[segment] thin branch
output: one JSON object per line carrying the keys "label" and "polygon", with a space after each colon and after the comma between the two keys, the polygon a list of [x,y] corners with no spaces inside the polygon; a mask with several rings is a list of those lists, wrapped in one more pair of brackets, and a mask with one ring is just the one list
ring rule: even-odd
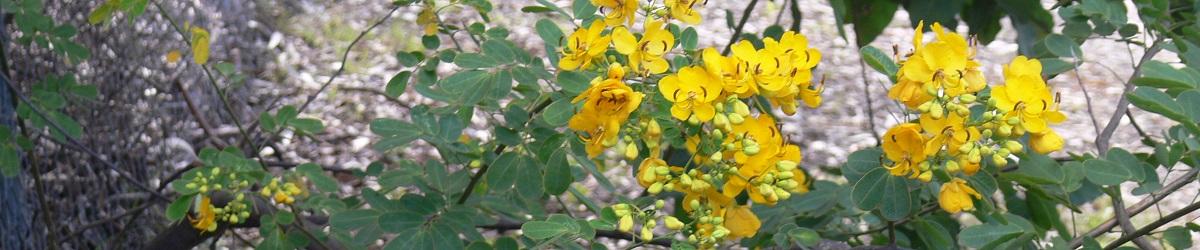
{"label": "thin branch", "polygon": [[[461,204],[465,203],[471,194],[478,182],[490,167],[490,164],[483,164],[480,168],[471,178],[468,184],[459,198],[456,203]],[[547,98],[532,109],[529,115],[530,119],[550,105],[552,98]],[[493,153],[498,155],[506,149],[506,145],[500,144],[494,148]]]}
{"label": "thin branch", "polygon": [[1101,130],[1100,126],[1096,118],[1095,114],[1093,110],[1093,103],[1090,94],[1085,85],[1081,75],[1079,73],[1078,64],[1072,63],[1073,71],[1076,81],[1080,88],[1082,93],[1085,98],[1087,111],[1094,128],[1097,134],[1099,134]]}
{"label": "thin branch", "polygon": [[731,47],[734,43],[738,41],[741,33],[744,27],[758,2],[758,0],[751,0],[743,12],[743,13],[738,25],[735,28],[731,36],[729,43],[725,47],[721,55],[727,55],[730,53]]}
{"label": "thin branch", "polygon": [[1122,115],[1128,110],[1129,102],[1127,94],[1133,91],[1134,86],[1132,81],[1140,75],[1143,65],[1150,61],[1155,54],[1162,50],[1162,43],[1156,40],[1151,47],[1145,52],[1129,78],[1126,82],[1115,111],[1107,124],[1095,140],[1096,147],[1100,155],[1105,155],[1110,145],[1110,139],[1119,124]]}
{"label": "thin branch", "polygon": [[1118,209],[1124,207],[1123,199],[1121,196],[1121,190],[1120,186],[1115,186],[1105,190],[1111,198],[1114,207],[1115,215],[1119,225],[1122,229],[1124,236],[1134,236],[1133,241],[1140,249],[1147,250],[1153,250],[1157,248],[1144,238],[1137,237],[1128,233],[1135,231],[1135,227],[1130,220],[1130,216],[1127,211],[1123,209]]}
{"label": "thin branch", "polygon": [[366,93],[375,94],[383,97],[390,102],[407,109],[412,109],[411,105],[402,101],[395,97],[389,96],[386,92],[376,89],[372,88],[354,87],[341,87],[340,90],[355,92],[359,92]]}
{"label": "thin branch", "polygon": [[1193,203],[1193,204],[1175,211],[1170,214],[1151,223],[1131,233],[1126,234],[1103,248],[1109,250],[1114,249],[1131,240],[1144,239],[1140,237],[1150,233],[1154,230],[1172,221],[1182,217],[1200,208],[1200,203]]}
{"label": "thin branch", "polygon": [[[522,223],[515,222],[504,220],[502,220],[493,225],[486,225],[478,226],[479,228],[493,230],[502,231],[517,230],[521,229]],[[636,240],[634,236],[628,233],[612,230],[596,230],[596,237],[601,237],[621,240],[634,241]],[[666,247],[671,247],[672,243],[669,239],[661,238],[657,238],[649,241],[641,241],[639,243],[656,245]]]}
{"label": "thin branch", "polygon": [[[1170,194],[1188,184],[1192,183],[1197,175],[1200,174],[1200,168],[1194,166],[1190,170],[1178,178],[1165,185],[1162,189],[1151,193],[1149,197],[1142,200],[1135,204],[1125,208],[1130,215],[1137,215],[1163,199]],[[1117,224],[1115,217],[1110,219],[1085,233],[1084,236],[1095,238],[1113,229]],[[1083,244],[1082,237],[1076,237],[1071,243],[1070,249],[1077,248]]]}
{"label": "thin branch", "polygon": [[876,142],[876,146],[882,145],[881,137],[878,133],[876,129],[876,125],[874,120],[873,99],[871,95],[870,88],[870,81],[867,76],[866,66],[864,60],[859,60],[861,74],[860,75],[863,81],[864,86],[865,97],[867,104],[866,110],[867,112],[867,119],[869,126],[869,130]]}
{"label": "thin branch", "polygon": [[[124,179],[137,188],[166,203],[172,200],[159,193],[154,191],[143,183],[135,178],[130,173],[119,168],[116,164],[109,161],[91,148],[85,146],[49,117],[35,105],[24,95],[14,90],[13,95],[17,97],[23,104],[28,106],[35,115],[40,118],[55,131],[61,134],[66,139],[68,143],[75,147],[80,151],[94,158],[111,170],[117,173],[120,178]],[[0,77],[8,88],[16,90],[7,75],[0,74]],[[55,139],[49,141],[58,142]]]}
{"label": "thin branch", "polygon": [[206,137],[215,143],[219,147],[224,147],[228,144],[218,137],[217,137],[208,121],[204,117],[198,110],[186,88],[182,84],[179,80],[173,80],[174,85],[179,91],[184,100],[189,112],[199,125]]}

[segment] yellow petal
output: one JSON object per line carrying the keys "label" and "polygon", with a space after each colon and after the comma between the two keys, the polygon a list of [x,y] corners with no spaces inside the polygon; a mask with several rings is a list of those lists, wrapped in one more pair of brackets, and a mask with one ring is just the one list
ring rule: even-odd
{"label": "yellow petal", "polygon": [[1030,139],[1030,145],[1033,150],[1041,154],[1045,154],[1062,149],[1064,142],[1063,138],[1052,130],[1047,131],[1049,132],[1037,134],[1032,134]]}
{"label": "yellow petal", "polygon": [[669,63],[665,59],[661,57],[652,57],[647,59],[644,66],[650,73],[655,74],[659,74],[667,71],[669,67]]}
{"label": "yellow petal", "polygon": [[698,104],[692,108],[695,116],[702,122],[706,122],[711,120],[715,115],[715,109],[712,104],[708,103]]}
{"label": "yellow petal", "polygon": [[685,106],[679,105],[673,105],[670,111],[673,117],[679,120],[681,120],[686,121],[692,114],[693,110],[683,107]]}
{"label": "yellow petal", "polygon": [[624,27],[618,27],[613,30],[612,35],[612,41],[616,49],[619,53],[627,55],[632,54],[637,47],[638,41],[630,31]]}
{"label": "yellow petal", "polygon": [[205,64],[209,58],[210,37],[209,32],[202,28],[193,26],[190,30],[191,34],[191,41],[194,60],[197,64]]}
{"label": "yellow petal", "polygon": [[724,222],[725,227],[730,230],[730,237],[732,238],[751,237],[755,235],[761,225],[761,223],[757,217],[748,206],[736,206],[726,211]]}
{"label": "yellow petal", "polygon": [[678,75],[668,75],[660,80],[658,84],[659,92],[663,95],[665,99],[671,102],[679,102],[681,96],[686,98],[686,93],[683,93],[680,88],[680,81]]}

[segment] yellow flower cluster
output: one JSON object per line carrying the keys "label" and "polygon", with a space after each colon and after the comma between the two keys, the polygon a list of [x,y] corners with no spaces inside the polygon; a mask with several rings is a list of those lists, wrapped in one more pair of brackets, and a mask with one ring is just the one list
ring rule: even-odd
{"label": "yellow flower cluster", "polygon": [[289,205],[295,201],[295,197],[304,194],[304,190],[300,188],[295,182],[287,182],[281,185],[278,179],[272,179],[271,182],[260,190],[260,195],[261,195],[274,201],[275,203]]}
{"label": "yellow flower cluster", "polygon": [[206,232],[211,232],[217,230],[219,220],[231,224],[235,224],[246,221],[250,214],[249,207],[245,199],[244,193],[238,192],[234,200],[221,207],[217,207],[213,205],[209,196],[205,195],[197,196],[193,209],[194,216],[189,215],[189,220],[193,228]]}
{"label": "yellow flower cluster", "polygon": [[[584,25],[565,38],[558,68],[565,71],[591,70],[597,65],[608,69],[591,81],[591,85],[572,100],[578,109],[567,125],[584,144],[589,157],[597,157],[607,149],[618,147],[630,163],[640,158],[639,143],[650,152],[642,158],[635,175],[637,182],[651,194],[681,191],[688,218],[653,215],[661,206],[640,208],[627,203],[612,206],[619,219],[618,230],[633,233],[635,225],[641,224],[640,238],[653,239],[653,229],[662,222],[669,230],[686,234],[690,242],[710,249],[723,240],[754,236],[761,223],[751,209],[752,203],[770,206],[808,190],[808,176],[798,165],[801,160],[800,147],[787,143],[768,107],[776,107],[783,113],[793,116],[801,102],[812,108],[820,105],[821,88],[813,84],[813,71],[822,55],[809,46],[806,36],[788,31],[777,38],[764,38],[760,48],[745,40],[732,46],[732,55],[723,55],[712,48],[703,49],[691,65],[672,65],[667,56],[676,45],[676,37],[667,29],[669,20],[695,24],[702,19],[696,8],[704,2],[699,0],[667,0],[660,6],[638,6],[638,0],[591,0],[604,14],[604,20]],[[686,149],[695,157],[684,166],[671,166],[661,156],[665,124],[685,138]],[[647,14],[640,35],[633,33],[634,17],[639,13]],[[737,202],[739,196],[747,197],[750,202]],[[756,105],[757,112],[752,114],[750,102]],[[661,116],[666,111],[674,121]],[[650,111],[636,112],[645,106]],[[633,134],[621,136],[622,130]],[[627,85],[627,81],[644,83]],[[655,105],[642,105],[643,100]],[[628,122],[632,115],[637,122]]]}
{"label": "yellow flower cluster", "polygon": [[1063,140],[1047,125],[1061,122],[1067,118],[1056,109],[1058,101],[1053,98],[1041,75],[1042,66],[1037,60],[1018,56],[1004,69],[1005,84],[990,88],[990,96],[980,97],[988,86],[977,61],[973,59],[975,52],[973,44],[959,34],[946,31],[936,22],[930,27],[937,37],[931,42],[923,43],[923,22],[918,26],[913,42],[914,50],[901,64],[896,83],[887,95],[919,113],[917,120],[893,126],[882,137],[882,149],[888,162],[884,165],[893,175],[913,178],[929,183],[938,169],[952,176],[943,182],[939,196],[939,205],[947,212],[955,213],[974,210],[972,198],[979,199],[981,195],[956,174],[968,176],[976,174],[984,157],[989,156],[994,164],[1002,167],[1008,163],[1008,156],[1025,150],[1020,141],[1025,134],[1030,134],[1029,143],[1037,153],[1045,154],[1062,149]]}

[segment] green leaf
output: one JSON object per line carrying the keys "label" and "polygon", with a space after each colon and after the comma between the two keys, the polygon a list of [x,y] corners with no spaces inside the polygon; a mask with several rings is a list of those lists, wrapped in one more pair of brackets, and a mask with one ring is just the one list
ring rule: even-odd
{"label": "green leaf", "polygon": [[573,13],[575,19],[584,19],[592,15],[597,11],[597,7],[591,4],[590,0],[574,0],[572,5],[572,9]]}
{"label": "green leaf", "polygon": [[1036,54],[1034,50],[1035,44],[1048,34],[1052,33],[1054,22],[1052,15],[1044,8],[1038,0],[1007,0],[1005,1],[995,1],[1002,11],[1007,13],[1013,25],[1017,32],[1017,42],[1019,46],[1019,54],[1030,55]]}
{"label": "green leaf", "polygon": [[555,101],[544,109],[541,115],[548,124],[555,127],[565,125],[570,118],[574,113],[574,107],[568,98],[562,98]]}
{"label": "green leaf", "polygon": [[188,195],[184,195],[179,197],[168,206],[166,210],[166,215],[169,220],[173,222],[178,221],[184,218],[187,214],[191,207],[192,202],[195,195],[193,193]]}
{"label": "green leaf", "polygon": [[930,247],[932,249],[954,249],[954,240],[948,231],[938,223],[923,219],[915,220],[913,225],[919,236],[926,247]]}
{"label": "green leaf", "polygon": [[1147,178],[1143,167],[1144,162],[1131,153],[1121,148],[1110,148],[1105,157],[1106,159],[1115,163],[1122,167],[1126,168],[1131,174],[1132,180],[1136,182],[1142,182]]}
{"label": "green leaf", "polygon": [[876,38],[887,26],[892,19],[899,6],[896,1],[888,0],[849,0],[849,15],[850,23],[854,24],[855,37],[857,46],[864,47]]}
{"label": "green leaf", "polygon": [[698,43],[698,34],[696,30],[692,27],[687,27],[689,28],[684,29],[679,39],[679,44],[680,42],[682,48],[686,51],[695,51]]}
{"label": "green leaf", "polygon": [[119,8],[119,4],[123,1],[120,0],[108,0],[98,6],[89,14],[88,19],[89,24],[95,25],[110,19],[113,15],[115,11]]}
{"label": "green leaf", "polygon": [[404,93],[407,87],[409,79],[411,79],[411,71],[401,71],[392,77],[387,83],[385,88],[385,92],[387,96],[394,97],[398,97]]}
{"label": "green leaf", "polygon": [[405,230],[419,227],[426,222],[425,218],[420,214],[410,211],[391,211],[378,216],[378,222],[379,228],[388,233],[398,233]]}
{"label": "green leaf", "polygon": [[969,33],[977,36],[978,40],[983,44],[987,44],[994,40],[1001,29],[1000,19],[1006,14],[1002,11],[998,11],[998,7],[995,1],[965,1],[963,10],[960,16],[967,25],[969,29]]}
{"label": "green leaf", "polygon": [[1139,87],[1127,95],[1131,103],[1141,109],[1162,115],[1173,120],[1183,122],[1191,122],[1191,119],[1186,116],[1181,106],[1167,94],[1157,89],[1148,87]]}
{"label": "green leaf", "polygon": [[1039,184],[1060,184],[1064,178],[1062,170],[1055,160],[1044,155],[1032,153],[1022,155],[1017,170],[1009,173],[1004,174],[1007,176],[1026,179]]}
{"label": "green leaf", "polygon": [[506,190],[514,184],[521,167],[523,167],[522,158],[519,154],[512,152],[505,152],[500,155],[490,164],[489,169],[485,174],[490,188],[496,190]]}
{"label": "green leaf", "polygon": [[497,61],[494,58],[488,57],[478,53],[459,53],[454,59],[454,63],[460,67],[465,68],[471,69],[478,68],[491,68],[502,63]]}
{"label": "green leaf", "polygon": [[[0,175],[7,177],[15,176],[20,171],[21,163],[21,158],[19,148],[17,147],[6,145],[0,145]],[[6,130],[9,128],[0,127],[0,129]]]}
{"label": "green leaf", "polygon": [[547,7],[541,6],[526,6],[519,9],[523,12],[528,13],[539,13],[550,12],[555,11],[552,9]]}
{"label": "green leaf", "polygon": [[1044,39],[1044,44],[1051,53],[1060,57],[1077,58],[1082,58],[1082,51],[1078,44],[1072,39],[1060,34],[1049,34]]}
{"label": "green leaf", "polygon": [[483,70],[468,70],[458,72],[443,79],[440,83],[441,88],[447,92],[458,97],[455,103],[465,106],[473,106],[482,100],[487,93],[483,87],[492,80],[493,75]]}
{"label": "green leaf", "polygon": [[509,64],[515,62],[516,58],[515,52],[510,49],[510,46],[505,44],[506,40],[487,40],[482,45],[482,52],[500,64]]}
{"label": "green leaf", "polygon": [[384,151],[396,147],[406,145],[413,140],[417,139],[423,133],[422,129],[410,123],[388,118],[381,118],[371,121],[370,128],[372,132],[385,138],[374,145],[374,147],[377,151]]}
{"label": "green leaf", "polygon": [[365,227],[371,225],[376,225],[381,213],[376,210],[346,210],[335,213],[330,216],[330,225],[332,228],[346,230],[352,230]]}
{"label": "green leaf", "polygon": [[800,227],[790,229],[786,232],[789,237],[797,241],[801,245],[809,247],[813,247],[820,243],[821,239],[820,235],[814,230],[808,228]]}
{"label": "green leaf", "polygon": [[324,126],[321,120],[312,118],[299,118],[291,121],[288,125],[304,133],[309,134],[316,134],[322,132],[324,128]]}
{"label": "green leaf", "polygon": [[560,71],[557,77],[557,81],[562,88],[567,92],[573,94],[577,94],[582,92],[589,88],[591,84],[590,81],[591,77],[583,73],[572,71]]}
{"label": "green leaf", "polygon": [[396,54],[397,59],[403,66],[410,67],[416,66],[419,63],[424,59],[424,54],[418,51],[408,52],[402,51],[397,53]]}
{"label": "green leaf", "polygon": [[855,183],[867,173],[877,168],[882,168],[881,160],[883,156],[883,152],[878,146],[854,152],[849,155],[846,163],[842,169],[842,173],[849,183]]}
{"label": "green leaf", "polygon": [[1200,90],[1192,90],[1184,91],[1178,95],[1176,100],[1180,105],[1185,115],[1190,118],[1193,123],[1200,123]]}
{"label": "green leaf", "polygon": [[1019,226],[1011,224],[1004,225],[989,223],[968,227],[959,232],[958,237],[959,243],[965,246],[975,248],[981,248],[994,242],[1005,240],[1015,237],[1021,234],[1025,231]]}
{"label": "green leaf", "polygon": [[1181,226],[1173,226],[1163,231],[1163,237],[1167,242],[1170,245],[1175,249],[1189,249],[1193,245],[1192,238],[1190,231],[1186,228]]}
{"label": "green leaf", "polygon": [[441,43],[440,39],[437,35],[433,35],[431,36],[423,36],[422,39],[422,43],[425,48],[431,50],[435,50],[439,47]]}
{"label": "green leaf", "polygon": [[571,231],[568,227],[561,223],[545,221],[530,221],[523,224],[521,228],[524,235],[530,238],[537,240],[545,239],[558,236],[567,233]]}
{"label": "green leaf", "polygon": [[1195,83],[1200,81],[1200,79],[1193,79],[1187,74],[1182,71],[1162,62],[1152,60],[1147,62],[1142,67],[1141,74],[1132,81],[1135,85],[1149,87],[1174,89],[1178,88],[1187,89],[1195,88]]}
{"label": "green leaf", "polygon": [[878,207],[884,218],[895,221],[906,217],[911,211],[910,193],[907,186],[906,178],[893,176],[885,169],[881,168],[877,168],[869,172],[860,179],[854,186],[852,192],[852,197],[858,208],[865,210],[871,210]]}
{"label": "green leaf", "polygon": [[[902,1],[905,10],[909,13],[910,25],[915,27],[922,19],[927,25],[936,22],[940,23],[949,30],[955,30],[958,24],[955,17],[963,6],[963,0],[926,0],[924,1]],[[922,30],[929,29],[923,26]]]}
{"label": "green leaf", "polygon": [[556,150],[550,157],[545,166],[545,173],[543,177],[543,185],[547,194],[558,195],[566,191],[574,181],[574,178],[571,174],[571,169],[566,158],[566,149],[561,150]]}
{"label": "green leaf", "polygon": [[876,71],[887,76],[894,82],[896,81],[896,75],[899,67],[896,64],[887,54],[872,46],[865,46],[860,49],[860,54],[865,62]]}
{"label": "green leaf", "polygon": [[1101,185],[1117,185],[1128,180],[1133,176],[1127,168],[1121,166],[1114,162],[1102,159],[1089,159],[1084,162],[1086,178],[1092,182]]}
{"label": "green leaf", "polygon": [[325,174],[323,169],[318,165],[314,163],[305,163],[296,167],[296,170],[304,175],[319,189],[323,192],[334,192],[338,191],[338,185],[337,181]]}

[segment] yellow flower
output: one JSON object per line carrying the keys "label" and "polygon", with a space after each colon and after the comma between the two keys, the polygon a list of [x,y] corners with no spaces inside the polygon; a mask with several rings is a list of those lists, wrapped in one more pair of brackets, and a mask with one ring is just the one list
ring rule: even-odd
{"label": "yellow flower", "polygon": [[640,39],[636,38],[626,27],[618,27],[613,30],[613,43],[617,51],[622,54],[629,56],[629,62],[632,69],[639,74],[644,74],[648,73],[655,74],[666,72],[670,65],[662,56],[671,49],[674,44],[674,37],[670,32],[665,30],[662,21],[654,20],[647,20],[644,26],[645,31]]}
{"label": "yellow flower", "polygon": [[204,64],[209,60],[210,46],[210,35],[208,31],[203,28],[197,26],[193,26],[190,28],[192,49],[194,62],[198,64]]}
{"label": "yellow flower", "polygon": [[205,196],[201,196],[199,201],[194,208],[197,217],[194,218],[189,215],[189,220],[194,228],[202,231],[209,232],[215,231],[217,229],[216,216],[213,206],[209,197]]}
{"label": "yellow flower", "polygon": [[969,126],[965,126],[965,118],[955,112],[950,112],[947,116],[940,119],[933,118],[933,116],[928,114],[922,114],[919,119],[919,123],[924,131],[932,135],[925,147],[925,154],[930,155],[935,154],[945,146],[948,152],[952,155],[957,155],[959,152],[959,147],[964,144],[976,141],[981,137],[980,132],[977,127]]}
{"label": "yellow flower", "polygon": [[664,98],[673,103],[670,111],[673,117],[680,120],[688,120],[694,118],[702,122],[706,122],[712,119],[716,113],[712,102],[719,98],[721,91],[720,80],[716,79],[702,68],[693,66],[683,68],[676,74],[667,76],[660,80],[658,87]]}
{"label": "yellow flower", "polygon": [[724,217],[724,227],[730,231],[728,237],[732,238],[753,237],[757,232],[761,224],[757,216],[752,211],[749,206],[736,206],[726,210]]}
{"label": "yellow flower", "polygon": [[737,148],[758,147],[758,152],[749,153],[745,150],[738,150],[732,154],[738,169],[737,175],[729,176],[722,190],[726,197],[735,197],[744,190],[748,190],[752,198],[761,203],[773,203],[762,196],[757,187],[750,185],[750,181],[763,174],[773,167],[777,161],[784,159],[800,162],[799,148],[795,147],[793,152],[787,152],[788,148],[784,147],[784,141],[779,131],[775,126],[775,122],[770,116],[762,115],[754,119],[747,119],[742,124],[734,125],[732,135],[738,135],[742,138],[726,137],[726,143],[733,143]]}
{"label": "yellow flower", "polygon": [[951,181],[942,185],[938,198],[940,207],[944,210],[950,213],[957,213],[963,211],[974,211],[974,206],[971,196],[978,200],[982,195],[968,185],[965,180],[959,178],[955,178]]}
{"label": "yellow flower", "polygon": [[783,74],[790,66],[791,62],[778,42],[773,39],[769,38],[764,40],[764,48],[760,50],[755,50],[753,45],[749,41],[743,40],[732,47],[732,51],[735,57],[744,62],[752,81],[760,88],[764,91],[778,91],[783,90],[786,86],[786,80]]}
{"label": "yellow flower", "polygon": [[591,0],[591,3],[601,8],[602,13],[607,11],[604,22],[610,27],[623,26],[632,26],[638,6],[638,0]]}
{"label": "yellow flower", "polygon": [[927,44],[921,45],[923,22],[921,22],[915,31],[918,35],[914,36],[914,44],[915,50],[911,56],[903,62],[897,76],[897,83],[889,92],[889,97],[903,102],[910,108],[915,108],[930,100],[936,95],[942,94],[952,97],[967,93],[976,92],[986,87],[986,80],[983,76],[982,71],[978,69],[979,63],[973,59],[974,50],[960,34],[946,32],[939,23],[934,23],[931,28],[936,34],[936,39]]}
{"label": "yellow flower", "polygon": [[420,12],[417,19],[417,24],[423,26],[423,31],[425,36],[430,36],[435,35],[438,30],[438,18],[435,12],[435,6],[432,1],[428,1]]}
{"label": "yellow flower", "polygon": [[728,57],[722,56],[715,48],[707,48],[702,52],[702,56],[706,70],[721,80],[724,92],[735,94],[740,98],[748,98],[758,93],[757,85],[753,84],[750,80],[747,69],[750,68],[741,61],[734,57]]}
{"label": "yellow flower", "polygon": [[576,131],[586,132],[588,136],[578,135],[586,144],[586,150],[591,158],[598,155],[606,148],[616,144],[621,124],[625,122],[630,114],[639,107],[644,95],[631,89],[620,79],[609,78],[593,82],[592,86],[573,99],[571,103],[577,103],[586,100],[581,110],[569,120],[568,127]]}
{"label": "yellow flower", "polygon": [[887,167],[893,175],[900,176],[909,174],[911,179],[916,177],[922,172],[917,166],[927,158],[924,150],[925,140],[920,133],[920,125],[912,123],[905,123],[893,127],[886,132],[883,136],[882,148],[887,158],[893,162],[891,166]]}
{"label": "yellow flower", "polygon": [[1021,126],[1027,131],[1033,134],[1041,134],[1050,131],[1047,123],[1060,123],[1066,119],[1065,115],[1058,111],[1057,103],[1041,77],[1042,66],[1037,59],[1029,59],[1023,56],[1018,56],[1008,65],[1004,67],[1005,85],[994,87],[990,94],[996,101],[996,108],[1005,113],[1005,118],[1017,117],[1020,121]]}
{"label": "yellow flower", "polygon": [[589,28],[585,29],[580,28],[573,32],[567,39],[567,44],[564,44],[563,57],[559,62],[559,68],[566,70],[574,70],[582,68],[587,68],[591,65],[592,59],[604,53],[610,43],[611,37],[600,34],[605,30],[605,26],[598,22],[593,22]]}
{"label": "yellow flower", "polygon": [[698,4],[707,2],[703,0],[665,0],[664,3],[666,7],[670,10],[670,15],[671,17],[692,25],[699,24],[701,20],[701,14],[693,8]]}
{"label": "yellow flower", "polygon": [[1031,134],[1030,145],[1033,150],[1041,154],[1045,154],[1062,149],[1065,140],[1052,130],[1048,130],[1044,133],[1037,133]]}

